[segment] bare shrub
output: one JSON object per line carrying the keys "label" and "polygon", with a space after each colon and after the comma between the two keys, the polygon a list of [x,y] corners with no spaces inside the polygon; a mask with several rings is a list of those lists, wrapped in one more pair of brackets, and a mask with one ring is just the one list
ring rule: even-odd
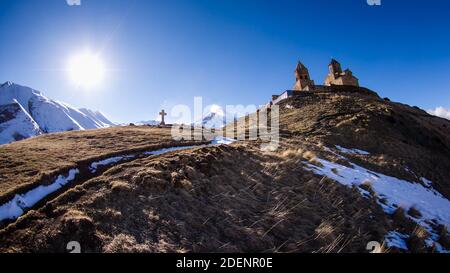
{"label": "bare shrub", "polygon": [[412,217],[417,219],[421,218],[422,215],[419,210],[417,210],[414,206],[410,208],[407,213],[408,213],[408,215]]}
{"label": "bare shrub", "polygon": [[322,166],[322,165],[318,159],[315,153],[311,151],[305,151],[302,155],[303,158],[307,160],[312,164],[318,166]]}
{"label": "bare shrub", "polygon": [[404,221],[406,220],[405,213],[405,209],[402,207],[398,207],[394,212],[392,216],[394,220],[399,222]]}
{"label": "bare shrub", "polygon": [[429,233],[422,227],[417,225],[407,241],[409,250],[413,252],[424,252],[426,247],[425,240],[429,237]]}
{"label": "bare shrub", "polygon": [[377,195],[374,189],[373,190],[373,185],[371,181],[369,180],[365,180],[359,187],[364,190],[368,192],[373,196],[377,196]]}

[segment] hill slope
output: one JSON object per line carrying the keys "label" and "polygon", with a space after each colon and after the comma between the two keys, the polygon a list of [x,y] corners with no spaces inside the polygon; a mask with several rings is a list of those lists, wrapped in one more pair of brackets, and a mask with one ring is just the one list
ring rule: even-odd
{"label": "hill slope", "polygon": [[[446,226],[450,224],[449,121],[432,116],[419,109],[383,100],[369,90],[345,88],[335,93],[308,93],[283,101],[280,106],[281,147],[274,151],[260,149],[261,141],[239,141],[230,145],[187,147],[183,150],[149,153],[124,161],[117,161],[92,174],[83,174],[84,166],[100,159],[87,156],[78,167],[81,174],[75,178],[74,185],[62,189],[27,212],[17,220],[6,221],[0,233],[0,251],[64,252],[68,241],[78,240],[85,252],[360,252],[365,252],[368,241],[382,242],[385,251],[414,252],[449,251],[450,237]],[[114,127],[114,134],[123,136],[114,140],[114,145],[124,149],[107,154],[109,148],[101,144],[103,130],[93,131],[88,135],[72,132],[45,136],[5,146],[10,156],[0,168],[0,178],[9,177],[8,183],[0,183],[9,193],[4,202],[23,189],[15,188],[13,183],[20,183],[26,176],[11,176],[10,171],[19,168],[20,157],[11,156],[20,152],[27,158],[51,152],[38,149],[44,143],[57,146],[65,142],[66,153],[59,158],[61,162],[72,162],[72,151],[80,151],[87,155],[93,144],[97,153],[104,151],[103,158],[126,153],[138,127]],[[166,137],[157,142],[165,147],[205,143],[178,143],[170,140],[169,129],[144,128],[147,130],[160,130]],[[34,186],[50,182],[30,172]],[[141,143],[157,143],[148,138],[153,134],[142,134]],[[234,133],[234,125],[225,127],[228,136]],[[67,174],[68,168],[61,168],[61,174]],[[58,167],[54,165],[53,174],[58,174]],[[238,124],[247,128],[255,124]]]}

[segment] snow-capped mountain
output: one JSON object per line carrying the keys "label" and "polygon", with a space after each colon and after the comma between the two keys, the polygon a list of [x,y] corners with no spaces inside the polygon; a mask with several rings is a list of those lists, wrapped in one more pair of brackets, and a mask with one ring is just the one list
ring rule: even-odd
{"label": "snow-capped mountain", "polygon": [[227,123],[231,122],[234,120],[234,116],[230,115],[226,115],[222,108],[220,106],[216,105],[212,105],[206,113],[201,120],[196,121],[193,125],[200,126],[200,125],[209,128],[220,128],[224,127]]}
{"label": "snow-capped mountain", "polygon": [[20,104],[15,100],[11,104],[0,105],[0,144],[8,143],[12,141],[27,138],[41,134],[42,132],[39,126]]}
{"label": "snow-capped mountain", "polygon": [[143,125],[154,126],[160,125],[161,122],[156,120],[149,120],[147,121],[142,121],[135,123],[135,125],[139,125],[139,126]]}
{"label": "snow-capped mountain", "polygon": [[113,126],[117,125],[106,118],[104,114],[99,111],[95,111],[85,108],[80,108],[79,111],[83,113],[88,117],[95,121],[99,125],[100,129],[102,127],[107,127]]}
{"label": "snow-capped mountain", "polygon": [[225,117],[223,114],[215,112],[210,112],[210,113],[203,117],[203,118],[201,121],[196,123],[196,125],[200,125],[200,124],[206,127],[216,128],[220,128],[224,126],[226,121],[225,122]]}
{"label": "snow-capped mountain", "polygon": [[53,100],[46,97],[40,92],[28,87],[23,86],[10,82],[0,85],[0,144],[3,144],[39,135],[45,133],[51,133],[64,131],[92,129],[108,127],[115,125],[99,112],[86,109],[77,109],[65,103]]}
{"label": "snow-capped mountain", "polygon": [[129,126],[131,124],[138,126],[156,126],[160,125],[161,122],[156,120],[146,120],[148,121],[131,122],[127,122],[114,124],[117,126]]}

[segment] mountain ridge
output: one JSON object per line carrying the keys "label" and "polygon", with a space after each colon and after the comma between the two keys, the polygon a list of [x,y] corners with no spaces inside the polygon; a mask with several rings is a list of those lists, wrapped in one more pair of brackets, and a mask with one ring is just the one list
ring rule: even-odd
{"label": "mountain ridge", "polygon": [[[0,85],[0,106],[2,106],[0,116],[0,144],[4,144],[47,133],[52,133],[65,131],[93,129],[109,127],[115,124],[110,121],[99,111],[94,111],[84,108],[78,109],[73,107],[66,103],[57,101],[44,96],[43,93],[34,89],[8,81]],[[38,129],[34,127],[37,125]]]}

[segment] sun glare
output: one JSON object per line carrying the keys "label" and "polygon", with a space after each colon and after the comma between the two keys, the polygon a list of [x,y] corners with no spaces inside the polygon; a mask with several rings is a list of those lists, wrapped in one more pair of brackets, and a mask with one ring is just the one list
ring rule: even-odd
{"label": "sun glare", "polygon": [[74,84],[80,87],[87,88],[92,88],[98,86],[102,81],[104,77],[105,69],[102,60],[96,55],[89,52],[84,52],[73,56],[70,58],[68,66],[68,71],[70,79]]}

